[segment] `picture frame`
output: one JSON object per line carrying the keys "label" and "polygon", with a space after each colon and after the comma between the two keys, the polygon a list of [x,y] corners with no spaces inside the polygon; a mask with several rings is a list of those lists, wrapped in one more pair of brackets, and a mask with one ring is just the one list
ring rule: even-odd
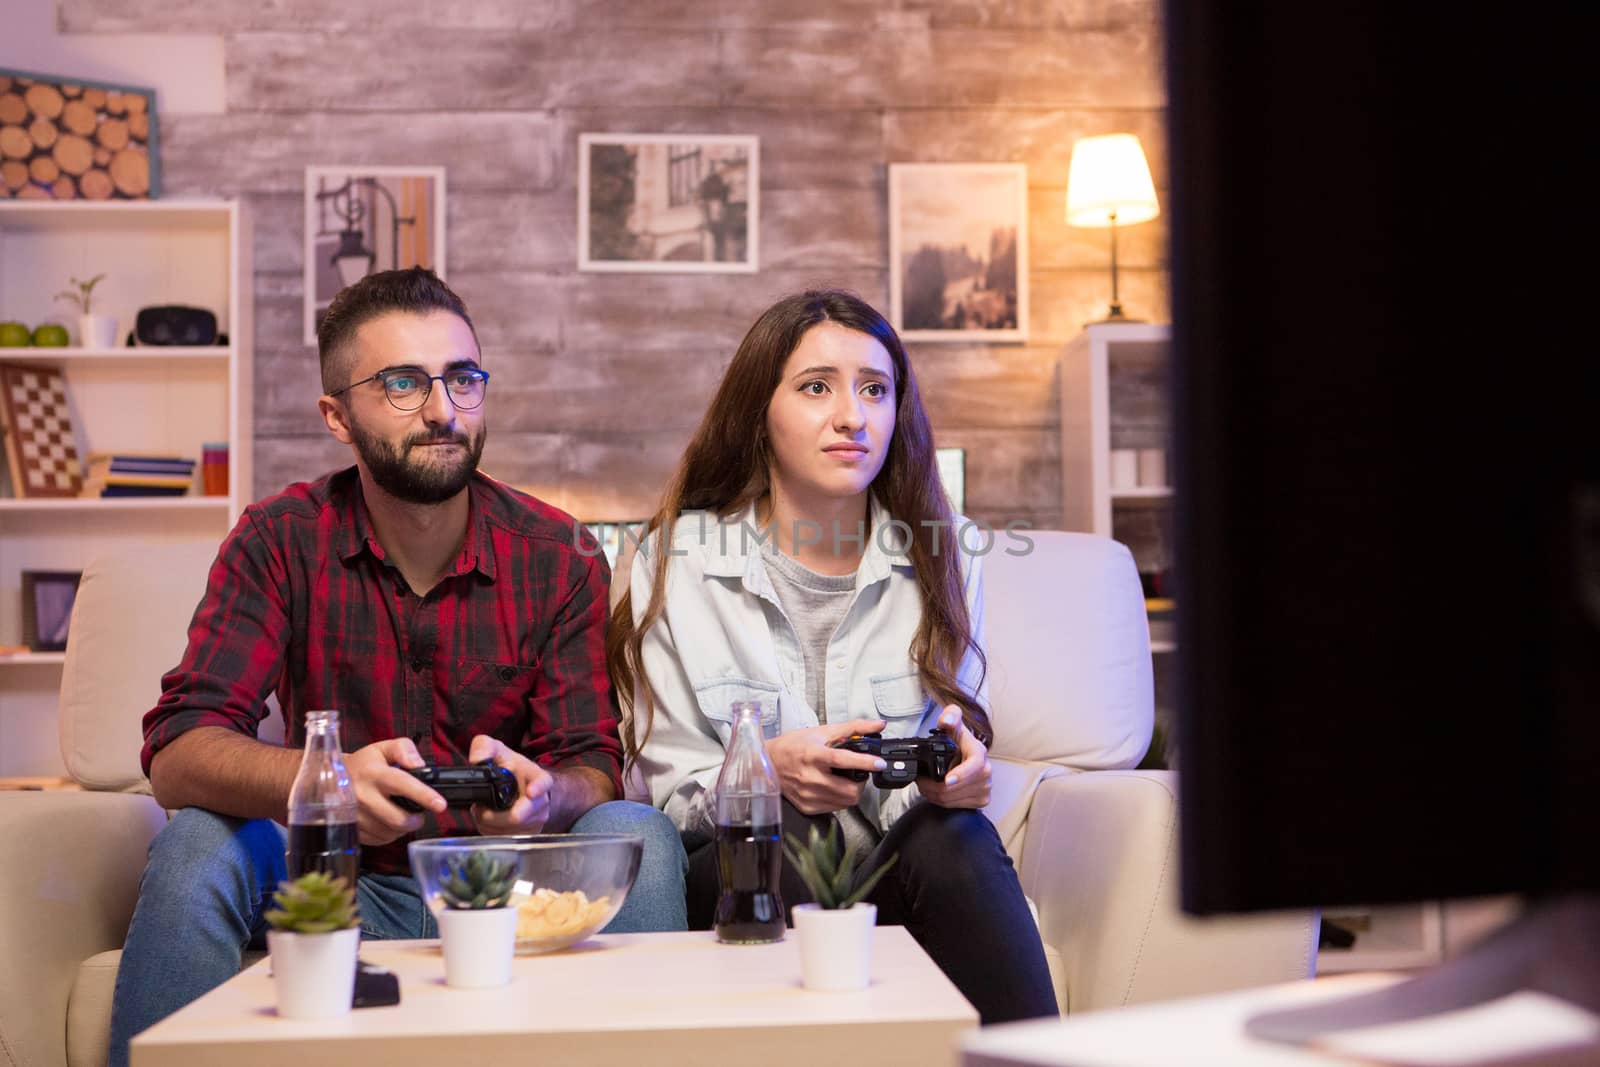
{"label": "picture frame", "polygon": [[890,163],[889,168],[890,266],[890,320],[903,339],[910,342],[1026,342],[1028,309],[1027,169],[1022,163]]}
{"label": "picture frame", "polygon": [[159,122],[155,89],[54,74],[0,67],[0,197],[15,199],[92,200],[153,200],[160,196]]}
{"label": "picture frame", "polygon": [[346,286],[375,271],[421,266],[429,268],[442,279],[446,277],[446,172],[443,166],[311,165],[305,170],[304,291],[303,342],[315,346],[318,325],[332,298]]}
{"label": "picture frame", "polygon": [[578,270],[602,272],[654,272],[755,273],[759,262],[759,138],[753,135],[585,133],[578,140]]}
{"label": "picture frame", "polygon": [[36,652],[65,651],[72,610],[82,575],[80,571],[46,571],[22,570],[21,575],[23,643]]}

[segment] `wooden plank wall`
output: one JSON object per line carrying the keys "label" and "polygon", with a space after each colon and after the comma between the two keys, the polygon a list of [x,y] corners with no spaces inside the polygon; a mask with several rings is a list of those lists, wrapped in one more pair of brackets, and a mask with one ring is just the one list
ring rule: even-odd
{"label": "wooden plank wall", "polygon": [[[348,462],[348,451],[327,437],[316,415],[316,352],[300,343],[304,166],[352,163],[447,166],[449,279],[473,312],[495,380],[485,468],[589,519],[646,515],[734,348],[753,318],[777,296],[810,284],[846,285],[887,309],[887,168],[892,161],[1023,161],[1029,166],[1031,318],[1027,345],[914,345],[912,352],[941,444],[967,448],[969,514],[997,524],[1018,518],[1048,528],[1061,521],[1055,366],[1060,347],[1109,300],[1107,233],[1066,227],[1062,217],[1070,145],[1081,135],[1127,130],[1141,135],[1162,195],[1166,187],[1159,8],[1155,0],[362,0],[59,0],[64,31],[216,32],[226,39],[227,114],[162,114],[162,185],[167,195],[244,196],[255,214],[256,495]],[[579,274],[576,265],[576,140],[582,131],[751,133],[761,136],[761,271],[753,276]],[[1131,315],[1168,319],[1164,225],[1160,219],[1122,232],[1122,295]]]}

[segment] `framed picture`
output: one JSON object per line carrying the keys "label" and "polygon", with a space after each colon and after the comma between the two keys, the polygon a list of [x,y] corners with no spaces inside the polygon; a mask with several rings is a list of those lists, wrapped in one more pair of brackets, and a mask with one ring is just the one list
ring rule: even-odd
{"label": "framed picture", "polygon": [[304,259],[304,343],[314,345],[322,315],[338,291],[373,272],[419,266],[430,268],[442,279],[446,273],[445,171],[444,167],[310,166],[306,168]]}
{"label": "framed picture", "polygon": [[63,651],[66,647],[68,627],[82,572],[40,571],[23,570],[21,574],[23,641],[33,651]]}
{"label": "framed picture", "polygon": [[159,195],[159,140],[155,90],[74,78],[69,76],[0,68],[0,194],[7,198],[72,200],[151,199]]}
{"label": "framed picture", "polygon": [[755,273],[758,264],[759,140],[754,136],[678,134],[582,134],[579,138],[578,266],[581,271]]}
{"label": "framed picture", "polygon": [[909,163],[889,165],[890,263],[891,321],[906,341],[960,341],[1025,342],[1028,318],[1027,213],[1027,166],[1009,163],[935,164]]}

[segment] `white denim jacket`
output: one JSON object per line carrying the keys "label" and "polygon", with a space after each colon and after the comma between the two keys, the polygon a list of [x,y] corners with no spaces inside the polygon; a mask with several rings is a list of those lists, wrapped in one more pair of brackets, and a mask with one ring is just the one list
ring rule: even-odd
{"label": "white denim jacket", "polygon": [[[738,700],[760,703],[764,737],[820,724],[807,700],[804,658],[796,630],[783,611],[763,561],[753,508],[721,522],[709,512],[684,512],[675,524],[662,615],[642,639],[643,666],[655,700],[653,725],[638,761],[654,803],[681,829],[712,833],[714,812],[711,796],[731,733],[730,706]],[[923,611],[912,561],[897,549],[906,545],[906,532],[874,498],[855,596],[828,646],[825,690],[830,722],[866,717],[885,720],[885,737],[925,736],[936,723],[940,708],[924,689],[909,650]],[[860,806],[866,818],[884,831],[921,798],[916,785],[881,792],[868,780]],[[642,618],[650,598],[659,533],[654,532],[635,555],[630,578],[635,624]],[[964,593],[975,640],[983,648],[981,573],[978,557],[961,550]],[[977,656],[969,651],[958,672],[958,683],[987,710],[988,695]],[[939,550],[951,551],[959,542],[950,529],[940,529]],[[641,680],[634,707],[643,708]],[[967,521],[957,516],[956,531]]]}

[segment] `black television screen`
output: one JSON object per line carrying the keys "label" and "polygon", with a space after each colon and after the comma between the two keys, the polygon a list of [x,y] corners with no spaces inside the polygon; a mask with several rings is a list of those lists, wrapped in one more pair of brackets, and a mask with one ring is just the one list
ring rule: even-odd
{"label": "black television screen", "polygon": [[1600,345],[1588,320],[1593,190],[1576,158],[1590,128],[1591,77],[1573,33],[1547,21],[1369,3],[1324,5],[1188,0],[1166,4],[1172,287],[1179,661],[1177,722],[1183,907],[1198,914],[1600,887],[1600,463]]}

